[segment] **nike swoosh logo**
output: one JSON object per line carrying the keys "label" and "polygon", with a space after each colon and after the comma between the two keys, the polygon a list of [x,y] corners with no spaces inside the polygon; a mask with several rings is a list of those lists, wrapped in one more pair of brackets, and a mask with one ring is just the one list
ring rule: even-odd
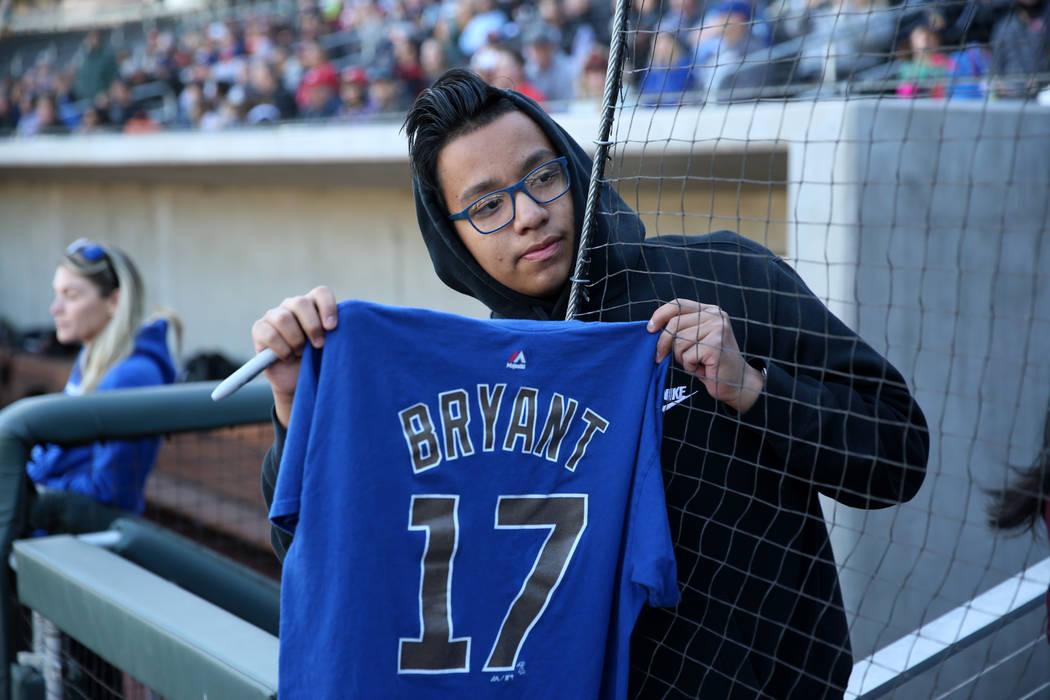
{"label": "nike swoosh logo", "polygon": [[682,403],[698,392],[695,391],[681,398],[664,404],[662,411],[665,412],[671,408]]}

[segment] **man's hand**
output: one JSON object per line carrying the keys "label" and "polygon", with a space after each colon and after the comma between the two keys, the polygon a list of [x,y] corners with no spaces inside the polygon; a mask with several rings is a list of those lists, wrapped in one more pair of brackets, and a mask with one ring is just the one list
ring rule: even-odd
{"label": "man's hand", "polygon": [[337,327],[337,303],[333,294],[326,286],[319,286],[305,295],[287,298],[277,307],[270,309],[252,325],[252,338],[256,353],[270,347],[280,360],[270,366],[264,373],[272,388],[277,418],[284,427],[288,425],[303,352],[308,341],[314,348],[321,348],[324,344],[326,332]]}
{"label": "man's hand", "polygon": [[658,341],[656,359],[657,364],[673,351],[674,358],[684,369],[699,378],[712,397],[729,405],[740,413],[746,412],[755,402],[764,387],[764,378],[761,372],[748,364],[740,351],[727,314],[717,306],[684,299],[676,299],[656,309],[647,326],[650,332],[664,331]]}

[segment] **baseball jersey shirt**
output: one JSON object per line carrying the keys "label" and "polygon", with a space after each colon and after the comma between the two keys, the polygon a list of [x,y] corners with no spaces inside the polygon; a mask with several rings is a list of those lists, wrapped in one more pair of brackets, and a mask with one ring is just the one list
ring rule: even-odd
{"label": "baseball jersey shirt", "polygon": [[294,534],[282,574],[279,696],[283,698],[618,698],[626,696],[629,638],[642,604],[670,606],[679,598],[660,467],[661,395],[668,361],[654,363],[657,335],[646,332],[645,324],[477,320],[436,312],[353,301],[340,304],[338,328],[327,335],[323,350],[308,349],[304,355],[270,516],[274,524]]}

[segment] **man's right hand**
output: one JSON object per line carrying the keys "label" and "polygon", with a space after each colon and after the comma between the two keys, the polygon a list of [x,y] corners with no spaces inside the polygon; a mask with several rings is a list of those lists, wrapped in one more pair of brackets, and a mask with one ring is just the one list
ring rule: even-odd
{"label": "man's right hand", "polygon": [[301,358],[307,342],[317,349],[324,345],[326,332],[335,329],[337,325],[337,303],[331,290],[325,286],[319,286],[305,295],[287,298],[277,307],[270,309],[252,325],[252,338],[256,353],[270,347],[280,360],[270,366],[264,373],[273,391],[276,415],[281,424],[287,427],[298,377]]}

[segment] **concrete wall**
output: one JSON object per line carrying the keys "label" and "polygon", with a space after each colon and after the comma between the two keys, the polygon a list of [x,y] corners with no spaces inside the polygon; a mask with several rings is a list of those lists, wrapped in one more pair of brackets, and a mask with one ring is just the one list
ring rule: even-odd
{"label": "concrete wall", "polygon": [[357,297],[401,305],[426,305],[469,315],[481,315],[482,305],[445,289],[430,270],[429,260],[417,232],[408,188],[305,187],[270,185],[199,186],[157,183],[79,182],[5,183],[0,188],[0,260],[0,314],[20,326],[47,325],[51,277],[60,252],[69,241],[81,235],[118,245],[128,251],[141,267],[150,291],[151,303],[173,307],[185,321],[184,349],[188,352],[214,347],[239,358],[250,354],[249,329],[255,319],[286,296],[304,292],[321,283],[330,285],[339,298]]}
{"label": "concrete wall", "polygon": [[[184,351],[216,348],[240,358],[250,353],[248,334],[251,323],[270,306],[322,283],[330,285],[339,298],[363,298],[392,304],[429,307],[474,316],[487,315],[481,304],[445,288],[433,273],[417,227],[408,187],[310,187],[263,185],[194,186],[172,183],[76,182],[0,183],[0,315],[21,327],[49,325],[50,281],[61,250],[80,235],[111,243],[127,250],[140,266],[149,287],[151,302],[176,309],[185,321]],[[685,230],[692,232],[735,227],[737,191],[720,188],[713,195],[724,214],[712,220],[646,216],[651,231]],[[758,240],[783,241],[746,220]],[[658,201],[657,193],[642,191],[641,201]],[[760,203],[753,219],[765,209],[765,196],[759,192]]]}
{"label": "concrete wall", "polygon": [[[986,489],[1004,485],[1009,465],[1030,466],[1041,444],[1050,398],[1050,131],[1050,111],[1017,103],[975,104],[857,102],[849,106],[842,144],[818,143],[805,149],[805,159],[789,153],[792,186],[788,210],[799,215],[788,242],[798,269],[831,306],[901,370],[917,397],[930,424],[932,448],[927,480],[915,500],[902,507],[868,513],[826,503],[857,655],[863,656],[1047,556],[1045,541],[998,536],[985,525]],[[1039,624],[1002,631],[995,642],[1001,648],[1021,649]],[[944,688],[978,670],[974,663],[939,668],[938,686]],[[1044,661],[1019,670],[1027,675],[1018,687],[1031,687],[1050,678]],[[966,657],[987,660],[992,646],[980,645]],[[1004,697],[983,683],[972,697]]]}
{"label": "concrete wall", "polygon": [[[21,327],[49,326],[50,281],[59,255],[68,242],[82,236],[122,246],[139,264],[149,287],[150,304],[174,308],[185,321],[184,354],[216,348],[238,359],[250,355],[250,323],[285,297],[328,283],[339,298],[358,297],[392,304],[427,307],[474,316],[488,315],[480,303],[445,288],[434,275],[415,220],[404,137],[394,123],[356,127],[292,127],[218,134],[178,133],[139,136],[51,137],[0,142],[0,316]],[[685,150],[667,158],[668,174],[692,174],[685,186],[646,179],[621,181],[622,194],[643,213],[650,233],[701,233],[731,227],[784,252],[784,188],[782,182],[754,183],[741,189],[706,166],[689,165]],[[586,115],[566,118],[566,125],[585,145],[593,137],[594,119]],[[659,134],[659,121],[646,127]]]}

